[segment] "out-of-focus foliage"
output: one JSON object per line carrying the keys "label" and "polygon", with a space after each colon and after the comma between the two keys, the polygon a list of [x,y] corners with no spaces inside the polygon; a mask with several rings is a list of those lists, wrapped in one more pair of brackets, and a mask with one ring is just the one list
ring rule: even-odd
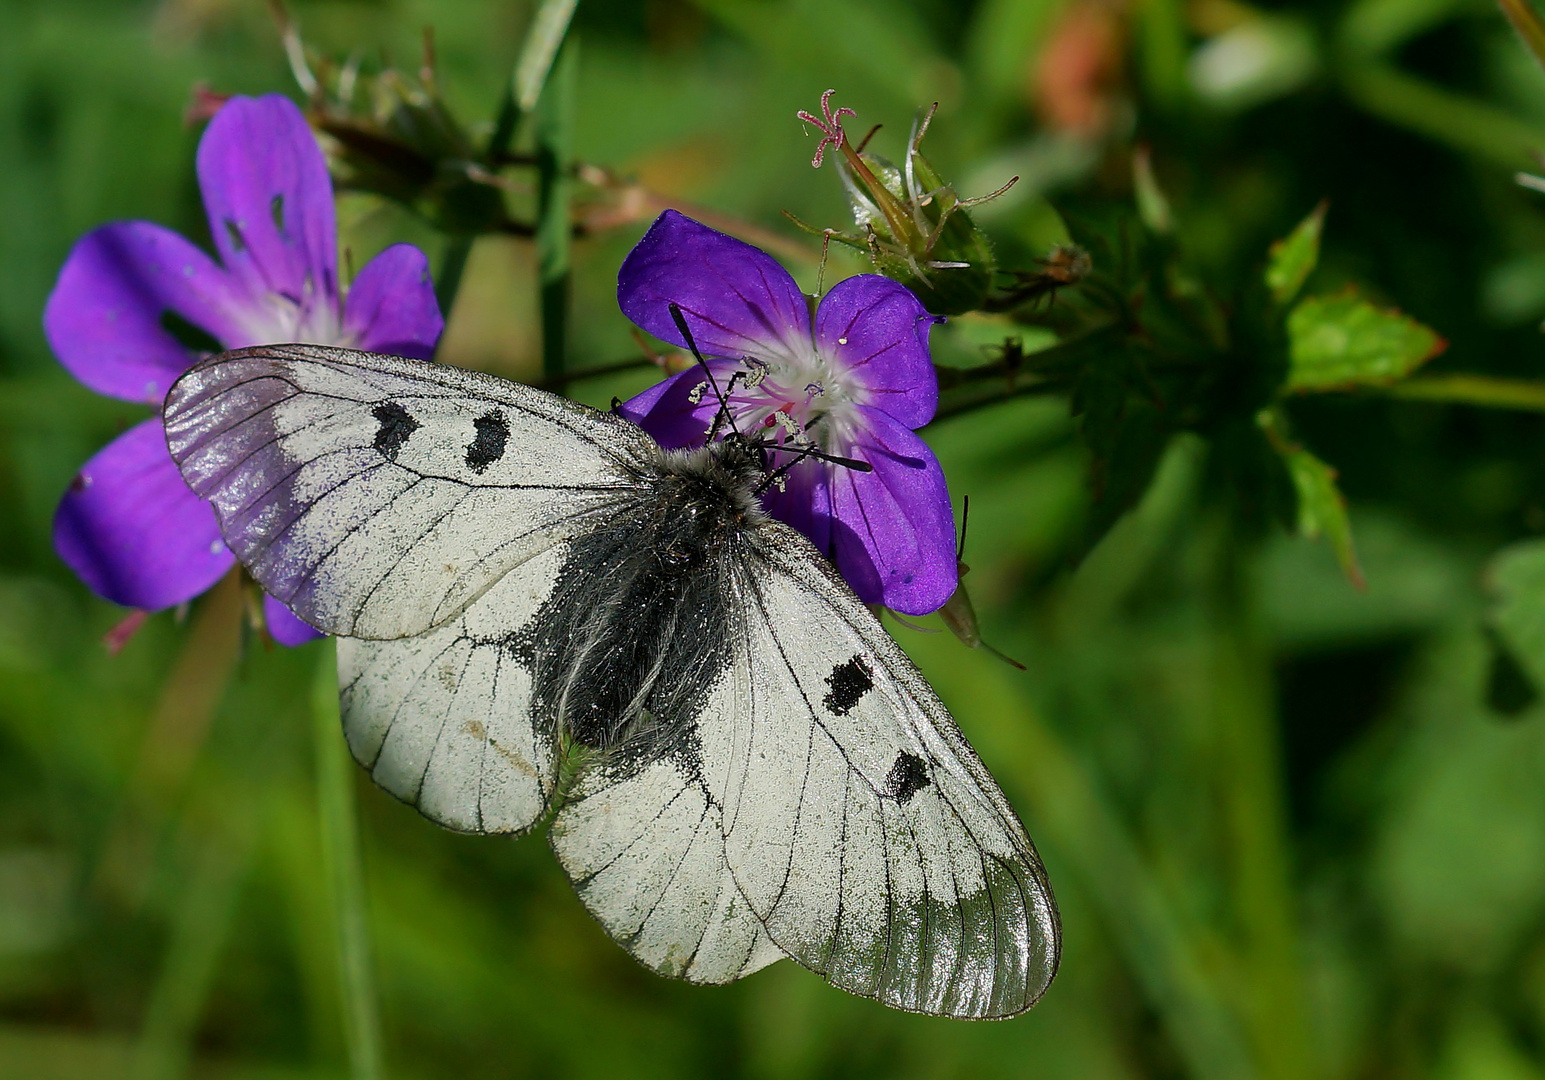
{"label": "out-of-focus foliage", "polygon": [[[1046,859],[1067,928],[1063,970],[1041,1006],[1011,1023],[973,1025],[905,1016],[840,993],[786,962],[726,989],[694,988],[647,975],[588,920],[540,838],[485,840],[444,833],[357,778],[388,1076],[500,1076],[1525,1078],[1545,1075],[1545,578],[1535,536],[1545,531],[1545,340],[1545,198],[1512,182],[1545,144],[1545,76],[1497,7],[1454,0],[1321,0],[1267,9],[1223,0],[647,0],[581,0],[576,18],[572,289],[565,359],[571,372],[639,356],[613,295],[620,260],[659,208],[676,204],[773,250],[813,290],[821,248],[779,212],[825,227],[852,223],[846,192],[820,171],[795,114],[832,85],[876,133],[869,150],[900,162],[917,108],[938,100],[927,159],[963,198],[1017,185],[972,211],[1008,291],[1085,250],[1087,270],[1002,312],[964,314],[934,332],[947,415],[925,431],[957,494],[971,495],[970,583],[985,640],[1027,664],[1021,673],[947,635],[897,630],[1023,815]],[[278,651],[235,631],[245,598],[234,580],[179,618],[156,616],[114,657],[98,641],[123,615],[89,596],[58,563],[48,541],[53,503],[90,452],[144,414],[81,390],[49,358],[38,313],[71,242],[103,220],[148,217],[196,237],[204,227],[191,167],[197,133],[181,120],[197,83],[221,92],[298,91],[266,6],[254,0],[13,0],[0,6],[0,793],[0,1077],[343,1077],[347,1071],[334,933],[318,823],[308,692],[324,646]],[[440,359],[534,382],[544,377],[533,225],[557,175],[481,159],[394,195],[363,160],[339,216],[353,266],[395,240],[416,241],[443,267],[461,240],[435,229],[477,230]],[[456,117],[412,144],[486,149],[533,7],[503,0],[313,0],[291,6],[306,43],[341,77],[352,55],[387,119]],[[649,366],[566,384],[598,406],[653,379]],[[417,71],[424,25],[434,26],[436,105],[384,69]],[[868,267],[863,253],[832,245],[825,281]],[[496,191],[504,215],[446,216]],[[523,123],[508,153],[535,161],[543,150]]]}

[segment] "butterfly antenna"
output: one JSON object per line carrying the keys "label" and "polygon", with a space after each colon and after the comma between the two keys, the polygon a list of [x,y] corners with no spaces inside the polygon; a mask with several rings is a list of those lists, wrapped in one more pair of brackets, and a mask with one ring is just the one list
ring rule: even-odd
{"label": "butterfly antenna", "polygon": [[[739,435],[739,431],[730,408],[727,393],[720,388],[712,370],[701,352],[678,304],[670,301],[668,308],[673,321],[684,339],[695,360],[705,373],[708,381],[719,404],[719,409],[709,433],[709,441],[712,442],[723,422],[727,420],[732,431]],[[733,389],[734,377],[729,388]]]}
{"label": "butterfly antenna", "polygon": [[755,493],[759,494],[786,475],[797,464],[807,458],[815,458],[865,473],[873,471],[869,462],[824,453],[813,446],[804,446],[799,449],[795,457],[783,465],[769,473],[755,489]]}

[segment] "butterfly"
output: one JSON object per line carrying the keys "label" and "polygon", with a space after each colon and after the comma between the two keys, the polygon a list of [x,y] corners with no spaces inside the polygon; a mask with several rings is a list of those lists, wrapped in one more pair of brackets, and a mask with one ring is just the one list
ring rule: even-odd
{"label": "butterfly", "polygon": [[446,828],[473,833],[522,833],[550,815],[549,842],[587,909],[614,939],[651,970],[699,983],[729,983],[787,955],[840,988],[903,1010],[971,1018],[1008,1017],[1032,1006],[1058,967],[1061,927],[1042,863],[1014,812],[933,691],[868,609],[806,538],[762,512],[756,493],[771,479],[764,446],[732,432],[699,448],[667,450],[623,418],[478,372],[339,348],[284,344],[223,352],[194,366],[172,389],[163,408],[170,451],[192,489],[214,505],[226,542],[260,585],[314,627],[336,636],[342,720],[352,754],[382,788]]}

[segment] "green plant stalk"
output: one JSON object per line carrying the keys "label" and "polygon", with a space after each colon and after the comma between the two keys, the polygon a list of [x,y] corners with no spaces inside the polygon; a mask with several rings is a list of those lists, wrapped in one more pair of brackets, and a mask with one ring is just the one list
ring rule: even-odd
{"label": "green plant stalk", "polygon": [[578,53],[578,41],[572,38],[563,45],[535,109],[536,145],[538,176],[538,214],[536,240],[538,271],[539,307],[542,331],[543,378],[549,380],[560,379],[566,367],[568,310],[571,280],[570,236],[573,140]]}
{"label": "green plant stalk", "polygon": [[1214,554],[1220,564],[1213,582],[1210,657],[1213,723],[1218,751],[1217,769],[1231,861],[1233,912],[1243,979],[1248,987],[1242,1010],[1264,1076],[1279,1080],[1305,1080],[1314,1075],[1310,1033],[1303,1009],[1304,987],[1300,960],[1277,717],[1273,701],[1271,662],[1253,614],[1247,575],[1240,564],[1240,539],[1224,525]]}
{"label": "green plant stalk", "polygon": [[[544,0],[533,19],[515,66],[505,88],[494,128],[483,154],[484,165],[492,169],[509,152],[522,117],[532,111],[546,83],[555,57],[571,22],[578,0]],[[448,321],[455,302],[475,237],[469,236],[449,236],[435,280],[436,297],[443,317]]]}
{"label": "green plant stalk", "polygon": [[1490,161],[1510,170],[1532,164],[1534,151],[1545,145],[1545,130],[1520,120],[1480,102],[1453,93],[1398,71],[1389,63],[1360,56],[1346,59],[1340,76],[1349,96],[1367,111],[1388,122],[1415,132],[1456,149]]}
{"label": "green plant stalk", "polygon": [[463,276],[475,238],[471,235],[452,235],[447,237],[439,268],[435,275],[434,286],[437,303],[442,316],[448,323],[458,295]]}
{"label": "green plant stalk", "polygon": [[352,1080],[379,1080],[382,1075],[379,1010],[374,980],[359,829],[354,792],[354,768],[344,747],[339,711],[335,651],[324,647],[318,666],[312,698],[322,858],[329,883],[338,936],[340,988]]}
{"label": "green plant stalk", "polygon": [[1406,380],[1382,389],[1383,393],[1402,399],[1528,411],[1545,412],[1545,382],[1500,378],[1481,375],[1456,374],[1439,376],[1429,376]]}

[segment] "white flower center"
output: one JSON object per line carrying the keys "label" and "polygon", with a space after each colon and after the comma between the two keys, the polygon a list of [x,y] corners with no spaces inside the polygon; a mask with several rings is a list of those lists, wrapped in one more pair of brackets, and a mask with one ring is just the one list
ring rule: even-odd
{"label": "white flower center", "polygon": [[733,384],[727,394],[737,429],[750,436],[759,435],[776,446],[811,444],[823,452],[844,455],[863,421],[854,408],[868,397],[866,389],[852,378],[849,369],[822,356],[812,341],[757,357],[745,357],[733,376]]}
{"label": "white flower center", "polygon": [[353,347],[357,344],[357,336],[343,329],[339,304],[316,295],[309,276],[306,283],[306,295],[298,300],[292,296],[266,292],[252,307],[238,313],[244,335],[247,340],[227,343],[232,348],[253,345],[291,343]]}

